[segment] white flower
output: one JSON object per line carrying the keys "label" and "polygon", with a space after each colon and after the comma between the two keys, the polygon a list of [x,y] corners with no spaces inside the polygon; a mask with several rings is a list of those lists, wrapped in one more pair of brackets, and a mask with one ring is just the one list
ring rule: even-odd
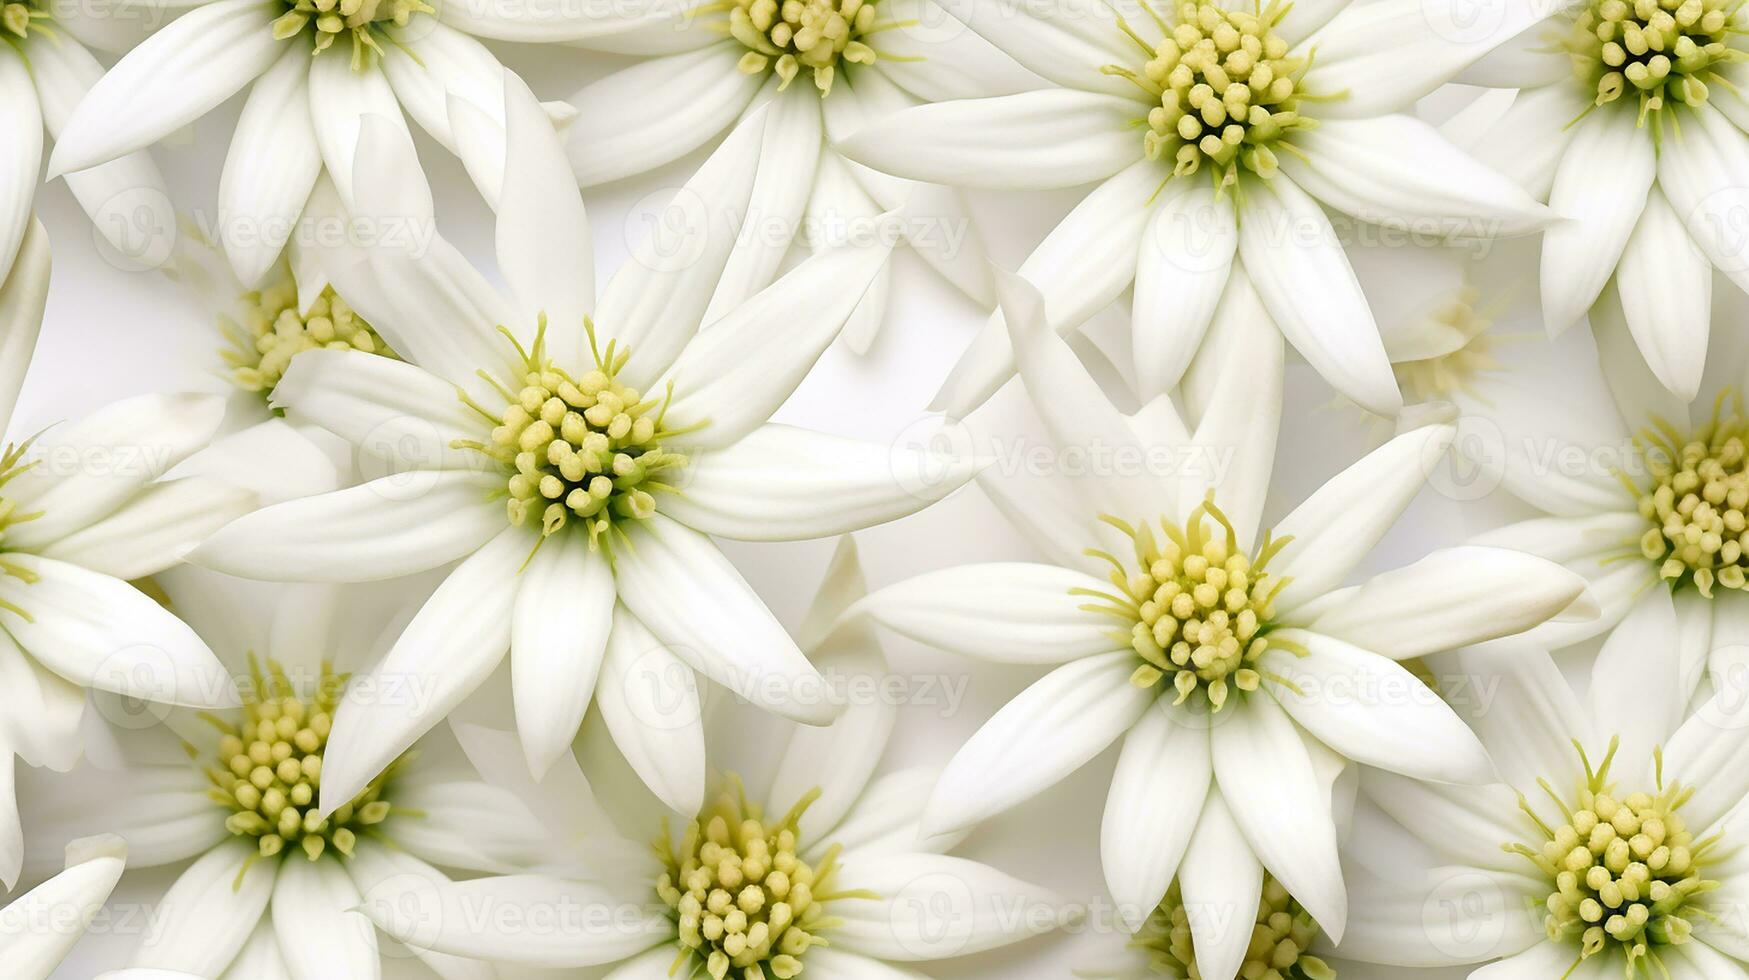
{"label": "white flower", "polygon": [[128,854],[125,842],[111,834],[74,840],[65,848],[65,870],[0,909],[0,963],[4,963],[9,976],[22,980],[45,980],[75,945],[101,909],[122,874]]}
{"label": "white flower", "polygon": [[[899,176],[960,186],[1034,189],[1099,183],[1019,269],[1043,291],[1053,329],[1066,334],[1134,285],[1132,334],[1142,396],[1171,391],[1199,348],[1231,270],[1242,265],[1281,332],[1336,389],[1370,411],[1393,417],[1402,403],[1372,317],[1325,206],[1361,221],[1466,237],[1524,233],[1541,225],[1545,211],[1510,181],[1474,162],[1426,124],[1401,113],[1533,16],[1515,3],[1488,39],[1460,40],[1447,0],[1254,4],[1209,0],[1124,6],[1119,19],[1101,2],[1077,0],[1044,8],[964,0],[968,25],[1060,88],[924,106],[888,114],[838,144],[850,158]],[[937,395],[936,408],[961,416],[989,397],[1014,371],[1001,319],[993,316]]]}
{"label": "white flower", "polygon": [[[753,980],[763,977],[917,977],[900,964],[980,953],[1048,932],[1069,921],[1062,897],[977,862],[946,855],[965,835],[921,836],[918,819],[937,769],[927,765],[875,775],[898,717],[899,707],[882,698],[855,699],[829,728],[794,727],[765,794],[749,794],[734,775],[720,781],[717,794],[701,810],[673,814],[632,780],[615,774],[625,763],[608,757],[583,770],[567,755],[568,773],[524,790],[555,805],[535,808],[557,813],[557,829],[583,853],[547,874],[479,879],[428,888],[379,891],[365,910],[387,931],[414,947],[546,967],[609,966],[612,980],[691,976]],[[885,656],[865,624],[832,622],[864,589],[849,540],[842,542],[809,617],[806,640],[817,665],[862,690],[888,676]],[[496,774],[515,770],[515,750],[492,729],[467,727],[459,731],[472,756]],[[747,728],[725,717],[715,730],[722,737],[744,739]],[[578,785],[581,799],[554,790]]]}
{"label": "white flower", "polygon": [[[126,31],[93,8],[109,4],[55,3],[50,0],[6,0],[0,4],[0,281],[5,278],[29,229],[39,179],[45,127],[55,139],[63,133],[76,106],[105,71],[86,46],[111,51]],[[68,175],[67,182],[80,206],[91,216],[95,228],[124,260],[152,265],[166,258],[176,230],[165,181],[147,152],[119,154],[104,165]]]}
{"label": "white flower", "polygon": [[[1055,666],[984,725],[948,764],[924,818],[927,833],[964,829],[1033,797],[1120,740],[1123,744],[1106,806],[1101,845],[1107,883],[1129,928],[1137,931],[1178,879],[1186,903],[1232,910],[1234,915],[1191,917],[1201,976],[1233,976],[1245,956],[1251,933],[1219,925],[1252,921],[1267,871],[1331,937],[1342,935],[1347,908],[1337,854],[1338,777],[1350,760],[1432,779],[1479,784],[1493,778],[1487,755],[1458,717],[1398,661],[1524,630],[1583,602],[1583,581],[1549,563],[1495,548],[1450,548],[1352,588],[1343,585],[1412,499],[1454,434],[1450,425],[1406,431],[1334,477],[1269,530],[1259,533],[1281,404],[1281,342],[1250,296],[1233,305],[1253,312],[1217,323],[1184,393],[1193,424],[1164,396],[1129,417],[1115,411],[1043,318],[1041,298],[1023,280],[1008,276],[999,283],[1022,378],[1057,448],[1103,450],[1110,471],[1075,481],[984,479],[986,489],[1053,561],[967,566],[936,571],[877,591],[853,609],[929,645],[999,662]],[[1195,450],[1196,465],[1138,465],[1158,446]],[[1228,289],[1250,291],[1243,274]]]}
{"label": "white flower", "polygon": [[[237,692],[214,655],[191,629],[130,583],[172,566],[212,530],[257,506],[255,495],[214,476],[165,474],[207,443],[222,420],[223,400],[212,396],[157,394],[125,399],[98,408],[84,418],[11,442],[0,457],[0,883],[16,883],[22,850],[12,778],[14,756],[30,765],[65,770],[78,758],[85,688],[169,704],[222,708],[236,705]],[[42,320],[51,264],[46,233],[34,222],[0,297],[0,421],[11,417]]]}
{"label": "white flower", "polygon": [[[452,743],[427,738],[335,812],[317,818],[313,786],[322,779],[333,709],[343,689],[356,690],[362,678],[347,676],[371,660],[394,597],[388,590],[324,585],[264,586],[185,567],[159,577],[171,600],[221,653],[245,694],[240,711],[107,711],[113,744],[93,748],[84,762],[64,776],[33,782],[25,802],[32,869],[44,862],[51,842],[103,827],[128,841],[130,871],[188,863],[153,905],[155,920],[131,955],[134,968],[183,971],[194,976],[374,978],[391,955],[356,909],[381,881],[431,885],[448,879],[437,867],[504,874],[542,859],[552,842],[545,829],[514,795],[481,782]],[[441,976],[479,976],[484,967],[439,956],[426,961]],[[372,690],[379,701],[402,705],[423,695],[412,686]]]}
{"label": "white flower", "polygon": [[1713,267],[1749,289],[1749,264],[1733,222],[1749,177],[1749,105],[1740,91],[1749,78],[1741,9],[1722,0],[1579,0],[1547,6],[1553,14],[1478,65],[1468,80],[1520,91],[1475,144],[1478,157],[1514,178],[1559,215],[1543,239],[1541,271],[1543,318],[1553,334],[1583,319],[1613,275],[1634,341],[1659,381],[1686,401],[1698,394],[1707,358]]}
{"label": "white flower", "polygon": [[[417,252],[386,246],[335,259],[335,285],[407,361],[327,349],[300,354],[275,390],[274,402],[373,453],[388,453],[414,467],[347,490],[266,508],[223,529],[194,560],[234,574],[283,580],[357,581],[393,577],[462,560],[371,676],[422,679],[431,694],[409,710],[349,701],[339,709],[323,805],[349,796],[469,694],[511,652],[518,723],[533,771],[542,773],[570,742],[598,686],[660,638],[669,670],[652,671],[668,697],[696,699],[688,685],[695,670],[783,716],[822,725],[836,714],[806,658],[707,535],[764,540],[818,538],[912,513],[972,478],[976,463],[886,448],[767,421],[826,347],[886,263],[887,248],[846,248],[819,254],[702,330],[700,324],[734,233],[719,223],[658,233],[595,299],[589,235],[580,197],[550,125],[526,88],[511,82],[509,188],[499,208],[498,259],[511,292],[501,296],[441,238]],[[679,811],[697,811],[704,791],[704,743],[697,726],[662,730],[643,724],[622,700],[597,698],[616,740],[654,790]],[[361,178],[383,185],[374,199],[401,214],[430,215],[429,193],[398,167],[412,148],[393,128],[367,117],[361,141]],[[710,196],[719,172],[707,166],[687,192]],[[906,472],[937,475],[923,484],[900,479]]]}
{"label": "white flower", "polygon": [[[844,159],[832,145],[875,117],[924,102],[1005,94],[1037,87],[1039,80],[930,0],[736,0],[713,2],[652,3],[645,16],[600,19],[583,46],[642,56],[638,62],[585,86],[568,100],[579,113],[567,132],[568,153],[580,181],[587,187],[645,172],[681,158],[728,131],[727,144],[713,156],[732,156],[733,191],[725,187],[721,200],[731,220],[748,222],[712,312],[718,315],[770,282],[793,242],[803,240],[816,252],[868,232],[883,211],[906,207],[905,240],[948,281],[987,309],[995,302],[984,246],[957,191],[890,177]],[[545,3],[516,0],[468,6],[466,29],[507,40],[535,39],[563,29]],[[843,333],[858,354],[867,350],[882,320],[890,287],[883,273]],[[593,11],[588,4],[567,4],[572,30],[589,31]],[[678,197],[670,208],[693,203]]]}
{"label": "white flower", "polygon": [[[484,198],[494,203],[500,194],[505,150],[503,66],[477,39],[442,22],[436,10],[465,6],[412,0],[380,0],[341,7],[313,0],[200,0],[138,44],[101,77],[67,117],[49,162],[50,176],[78,173],[149,146],[201,118],[242,89],[250,86],[220,177],[216,211],[204,225],[223,245],[239,278],[250,287],[258,283],[289,243],[322,238],[323,229],[308,229],[303,210],[320,175],[327,174],[350,205],[356,176],[353,156],[362,116],[372,113],[405,133],[404,108],[434,140],[460,157]],[[108,18],[131,20],[167,11],[157,4],[132,12],[122,0],[93,0]],[[401,181],[421,174],[417,159],[409,156]]]}
{"label": "white flower", "polygon": [[[1503,960],[1470,973],[1475,978],[1557,977],[1598,980],[1653,976],[1684,980],[1712,980],[1749,975],[1749,931],[1741,913],[1749,885],[1749,810],[1744,810],[1749,733],[1739,690],[1722,690],[1688,716],[1689,686],[1649,628],[1628,636],[1626,626],[1607,641],[1593,672],[1589,704],[1576,696],[1546,652],[1512,641],[1454,655],[1458,670],[1495,681],[1491,698],[1469,703],[1470,719],[1499,767],[1502,783],[1476,787],[1438,786],[1371,770],[1363,776],[1363,792],[1409,833],[1381,821],[1373,838],[1371,870],[1354,869],[1349,933],[1338,949],[1342,955],[1367,962],[1421,967]],[[1671,626],[1668,596],[1663,601],[1664,628]]]}

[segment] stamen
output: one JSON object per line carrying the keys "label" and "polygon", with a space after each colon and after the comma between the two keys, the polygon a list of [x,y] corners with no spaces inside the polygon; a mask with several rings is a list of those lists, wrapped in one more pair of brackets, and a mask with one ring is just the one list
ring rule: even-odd
{"label": "stamen", "polygon": [[[1265,874],[1260,902],[1245,959],[1236,976],[1240,978],[1269,978],[1273,980],[1336,980],[1336,970],[1307,951],[1320,931],[1310,914],[1273,877]],[[1191,912],[1183,903],[1180,885],[1175,880],[1167,895],[1129,945],[1145,952],[1155,973],[1168,977],[1200,978],[1196,964],[1194,938],[1190,923]]]}
{"label": "stamen", "polygon": [[370,66],[383,52],[376,35],[386,23],[406,27],[414,13],[435,14],[435,9],[423,0],[280,0],[286,11],[272,23],[273,37],[284,41],[307,29],[314,41],[314,54],[319,55],[329,49],[344,35],[350,34],[352,44],[351,67],[358,71]]}
{"label": "stamen", "polygon": [[[1691,584],[1709,598],[1715,585],[1742,591],[1749,583],[1745,550],[1749,548],[1749,455],[1745,446],[1746,425],[1741,395],[1726,389],[1715,403],[1712,418],[1685,441],[1672,430],[1665,433],[1668,443],[1648,433],[1641,443],[1650,479],[1637,500],[1639,512],[1651,525],[1639,541],[1642,556],[1658,564],[1660,576],[1678,588]],[[1669,426],[1661,420],[1654,421],[1663,430]]]}
{"label": "stamen", "polygon": [[361,351],[399,359],[383,338],[328,286],[305,313],[300,313],[296,283],[287,271],[268,287],[243,294],[241,301],[242,324],[228,317],[220,317],[220,329],[233,346],[220,353],[230,367],[232,380],[245,390],[270,395],[296,354],[318,348]]}
{"label": "stamen", "polygon": [[16,46],[34,31],[53,39],[57,35],[49,26],[52,16],[43,0],[6,0],[0,3],[0,40]]}
{"label": "stamen", "polygon": [[1636,100],[1639,124],[1655,117],[1662,122],[1662,110],[1677,104],[1697,107],[1706,103],[1710,93],[1707,79],[1719,79],[1716,69],[1722,64],[1743,60],[1744,52],[1730,46],[1734,29],[1730,23],[1739,0],[1590,0],[1577,15],[1565,43],[1577,75],[1598,106],[1605,106],[1631,94]]}
{"label": "stamen", "polygon": [[729,33],[748,49],[737,64],[741,72],[752,75],[773,69],[781,80],[780,90],[788,86],[804,67],[812,71],[814,83],[823,96],[829,94],[839,62],[870,65],[878,59],[877,52],[862,39],[873,33],[899,26],[898,22],[877,23],[877,0],[733,0],[729,10]]}

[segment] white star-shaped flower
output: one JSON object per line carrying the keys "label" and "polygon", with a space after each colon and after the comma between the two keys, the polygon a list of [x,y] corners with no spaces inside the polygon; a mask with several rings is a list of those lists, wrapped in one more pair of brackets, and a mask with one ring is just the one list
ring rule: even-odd
{"label": "white star-shaped flower", "polygon": [[[888,247],[842,248],[815,256],[714,322],[703,319],[733,235],[715,207],[700,225],[660,229],[595,299],[587,220],[558,139],[526,87],[510,82],[508,190],[499,207],[498,260],[510,292],[496,291],[441,237],[404,248],[386,244],[334,257],[334,286],[392,345],[405,362],[354,351],[313,350],[299,355],[274,390],[274,404],[406,469],[353,488],[266,508],[224,527],[193,560],[235,574],[274,580],[359,581],[399,576],[461,560],[371,676],[421,679],[430,695],[411,707],[349,700],[339,708],[323,805],[348,797],[466,697],[510,652],[519,726],[533,771],[542,773],[570,742],[593,696],[616,739],[654,791],[681,812],[698,810],[706,779],[702,730],[645,725],[604,678],[626,670],[657,638],[669,646],[649,672],[666,697],[694,699],[693,670],[779,714],[816,725],[832,720],[815,670],[708,535],[758,540],[810,539],[877,524],[915,511],[971,479],[977,463],[846,439],[767,421],[829,344],[887,262]],[[430,216],[429,192],[400,169],[412,145],[391,125],[367,117],[361,138],[359,179],[386,213]],[[717,169],[706,167],[685,190],[707,198],[722,187]]]}
{"label": "white star-shaped flower", "polygon": [[[1523,630],[1564,612],[1587,615],[1583,579],[1548,562],[1500,548],[1454,547],[1348,587],[1355,568],[1414,498],[1453,437],[1452,425],[1431,425],[1404,432],[1332,478],[1268,530],[1260,531],[1281,405],[1282,346],[1242,273],[1233,275],[1234,307],[1249,312],[1218,322],[1191,373],[1184,417],[1169,397],[1156,398],[1131,417],[1117,412],[1045,321],[1041,297],[1022,279],[1003,278],[1003,307],[1024,384],[1057,449],[1101,451],[1107,461],[1079,479],[980,480],[1052,561],[952,567],[880,589],[854,608],[895,631],[936,647],[999,662],[1054,666],[984,725],[947,765],[923,819],[928,834],[962,830],[1035,796],[1116,743],[1123,744],[1105,810],[1101,846],[1107,883],[1128,928],[1139,931],[1178,880],[1184,903],[1232,911],[1232,916],[1191,916],[1200,976],[1233,976],[1246,957],[1251,933],[1220,925],[1253,920],[1269,874],[1330,936],[1341,936],[1347,912],[1332,795],[1349,760],[1430,779],[1479,785],[1494,777],[1482,743],[1401,661]],[[1154,447],[1197,450],[1162,460]]]}
{"label": "white star-shaped flower", "polygon": [[[9,887],[17,881],[23,846],[15,808],[13,757],[33,766],[64,770],[78,760],[85,688],[149,701],[212,708],[234,707],[238,691],[205,643],[170,611],[129,583],[171,567],[213,530],[258,505],[255,494],[211,475],[165,475],[207,444],[221,423],[224,404],[217,396],[154,394],[116,401],[74,421],[33,434],[16,432],[0,460],[0,881]],[[46,231],[34,222],[0,296],[0,420],[11,417],[38,335],[48,288],[50,260]]]}
{"label": "white star-shaped flower", "polygon": [[[717,793],[699,810],[673,813],[633,780],[614,775],[624,761],[588,758],[583,769],[571,758],[540,784],[522,787],[579,853],[558,849],[548,874],[480,878],[431,888],[380,889],[366,910],[382,927],[412,947],[543,967],[605,966],[613,980],[672,976],[743,980],[771,977],[916,978],[908,964],[981,953],[1044,934],[1074,920],[1062,897],[981,863],[948,854],[966,835],[922,836],[918,819],[938,769],[928,764],[876,774],[901,709],[886,698],[849,696],[843,716],[826,728],[792,726],[771,783],[762,794],[750,793],[733,774],[718,781]],[[845,682],[845,691],[870,690],[889,676],[885,657],[866,622],[833,623],[839,613],[863,593],[862,575],[848,540],[841,544],[802,633],[816,664]],[[519,768],[509,738],[493,730],[463,725],[458,732],[474,759],[499,774]],[[723,740],[744,739],[749,729],[725,717],[712,731]],[[464,910],[485,908],[496,914],[468,916]]]}
{"label": "white star-shaped flower", "polygon": [[[1023,189],[1098,185],[1041,243],[1019,270],[1043,292],[1053,329],[1066,334],[1134,285],[1131,327],[1140,393],[1148,398],[1174,388],[1202,341],[1232,269],[1244,267],[1280,332],[1338,391],[1372,412],[1394,417],[1402,403],[1384,346],[1327,208],[1363,222],[1434,236],[1491,237],[1524,233],[1542,226],[1546,212],[1510,180],[1478,164],[1409,112],[1414,103],[1529,22],[1531,5],[1509,5],[1497,25],[1472,39],[1464,12],[1445,0],[1295,3],[1204,0],[1119,5],[1080,0],[1039,8],[989,0],[963,0],[953,8],[969,25],[1057,88],[922,106],[881,117],[838,143],[848,157],[890,174],[954,186]],[[936,397],[935,407],[960,417],[985,400],[1014,373],[1012,354],[999,315],[984,327]]]}

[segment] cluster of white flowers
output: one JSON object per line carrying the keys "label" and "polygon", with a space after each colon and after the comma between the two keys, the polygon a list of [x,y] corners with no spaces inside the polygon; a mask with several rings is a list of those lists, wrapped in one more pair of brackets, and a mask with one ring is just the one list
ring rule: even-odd
{"label": "cluster of white flowers", "polygon": [[[0,887],[0,977],[22,980],[489,980],[493,977],[928,980],[908,964],[955,959],[952,976],[1188,980],[1749,980],[1749,407],[1749,334],[1722,312],[1749,288],[1749,7],[1713,0],[0,0]],[[57,296],[107,289],[94,273],[54,281],[38,189],[64,179],[112,266],[195,301],[216,355],[75,413],[39,367],[68,324]],[[982,319],[930,405],[905,404],[916,365],[874,349],[882,324],[935,303]],[[785,421],[828,361],[874,373],[898,440],[857,439]],[[584,191],[658,170],[680,176],[600,288]],[[247,89],[232,137],[211,193],[171,191],[152,152]],[[451,244],[419,150],[427,140],[452,153],[490,214],[490,248]],[[911,663],[978,682],[949,746],[895,688],[889,642]],[[756,591],[717,540],[833,544],[817,589],[786,568]],[[998,511],[1032,560],[955,564],[977,507]],[[870,589],[858,552],[948,497],[891,575]],[[1086,795],[1089,763],[1110,753],[1087,821],[1052,818],[1034,798]],[[1080,201],[1037,243],[1011,229],[1076,187]],[[510,63],[596,80],[546,102]],[[1322,485],[1285,493],[1277,461],[1313,456]],[[81,388],[106,388],[103,345],[81,352]],[[1496,329],[1513,308],[1547,326],[1547,338]],[[903,245],[930,270],[916,282],[892,258]]]}

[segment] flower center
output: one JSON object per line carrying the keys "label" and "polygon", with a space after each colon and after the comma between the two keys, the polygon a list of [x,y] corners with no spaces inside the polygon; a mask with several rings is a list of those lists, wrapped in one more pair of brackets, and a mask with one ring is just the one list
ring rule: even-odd
{"label": "flower center", "polygon": [[1719,885],[1702,877],[1704,858],[1718,839],[1696,842],[1678,812],[1693,792],[1675,783],[1665,788],[1659,754],[1656,796],[1640,792],[1623,797],[1616,795],[1607,775],[1620,742],[1614,739],[1605,758],[1595,771],[1580,748],[1585,774],[1570,805],[1545,782],[1543,786],[1568,820],[1552,829],[1523,801],[1520,805],[1539,829],[1542,839],[1532,845],[1511,843],[1504,849],[1529,859],[1551,882],[1545,925],[1551,940],[1580,942],[1580,959],[1588,959],[1615,943],[1626,956],[1629,976],[1638,975],[1638,963],[1652,955],[1653,946],[1682,944],[1691,938],[1693,916],[1705,914],[1690,901]]}
{"label": "flower center", "polygon": [[372,33],[388,22],[405,28],[414,13],[435,14],[435,9],[423,0],[278,0],[287,11],[273,22],[273,37],[283,41],[307,30],[312,38],[317,55],[325,51],[345,35],[350,34],[352,45],[351,67],[360,71],[373,62],[374,57],[382,55],[383,50]]}
{"label": "flower center", "polygon": [[682,430],[665,429],[662,419],[673,392],[651,400],[616,379],[631,353],[610,341],[604,352],[596,346],[593,323],[585,322],[596,367],[577,379],[554,363],[545,350],[546,322],[543,315],[532,350],[525,349],[505,330],[524,366],[518,386],[494,383],[508,403],[497,415],[465,398],[493,427],[486,442],[456,442],[456,448],[474,449],[509,468],[507,514],[512,524],[523,525],[532,518],[540,521],[543,538],[558,532],[574,519],[582,522],[593,546],[612,547],[606,535],[618,519],[647,519],[657,509],[653,492],[674,490],[662,478],[687,463],[684,454],[662,449],[662,442]]}
{"label": "flower center", "polygon": [[1478,375],[1501,369],[1502,365],[1494,356],[1500,341],[1486,333],[1492,318],[1475,307],[1479,294],[1473,286],[1465,286],[1443,307],[1431,314],[1432,318],[1455,329],[1467,339],[1462,345],[1447,353],[1417,360],[1398,362],[1393,365],[1394,373],[1406,397],[1413,402],[1445,400],[1455,393],[1469,390]]}
{"label": "flower center", "polygon": [[[1638,510],[1653,526],[1641,537],[1640,550],[1647,559],[1660,562],[1660,576],[1678,586],[1691,581],[1704,596],[1711,597],[1714,583],[1737,590],[1745,589],[1745,548],[1749,546],[1749,473],[1745,473],[1745,423],[1741,396],[1728,390],[1718,396],[1711,420],[1684,443],[1673,428],[1659,418],[1635,439],[1645,455],[1650,476],[1649,489],[1626,484],[1638,499]],[[1727,397],[1734,403],[1729,415],[1723,411]]]}
{"label": "flower center", "polygon": [[0,37],[12,43],[27,38],[33,29],[52,37],[53,33],[46,28],[46,24],[51,18],[50,12],[43,8],[41,0],[6,0],[0,3]]}
{"label": "flower center", "polygon": [[266,677],[251,656],[252,687],[246,691],[241,721],[234,726],[212,715],[202,715],[222,731],[216,764],[204,770],[214,785],[211,798],[231,812],[224,825],[233,835],[256,838],[261,858],[277,857],[289,846],[299,848],[313,862],[330,848],[350,857],[361,833],[370,833],[390,815],[392,805],[383,797],[386,785],[411,755],[404,755],[374,779],[358,797],[322,819],[316,809],[324,752],[335,709],[346,680],[324,663],[314,698],[302,699],[281,667],[270,660]]}
{"label": "flower center", "polygon": [[[1134,540],[1136,571],[1113,555],[1093,548],[1086,552],[1113,565],[1110,579],[1118,592],[1087,591],[1083,593],[1104,601],[1083,608],[1118,618],[1129,628],[1119,636],[1142,658],[1130,681],[1139,688],[1153,687],[1170,674],[1180,704],[1201,688],[1216,711],[1224,705],[1233,685],[1246,692],[1256,691],[1264,677],[1287,683],[1256,668],[1256,662],[1268,648],[1274,599],[1288,580],[1268,574],[1266,563],[1291,539],[1264,540],[1254,556],[1239,550],[1235,529],[1214,503],[1211,494],[1180,528],[1161,520],[1165,541],[1157,540],[1148,524],[1137,527],[1108,516],[1101,519]],[[1211,533],[1210,522],[1225,530],[1225,535]]]}
{"label": "flower center", "polygon": [[[1320,929],[1310,915],[1273,877],[1265,873],[1260,902],[1247,954],[1236,977],[1275,980],[1334,980],[1337,973],[1323,961],[1306,953]],[[1159,975],[1202,980],[1196,963],[1190,913],[1183,903],[1179,883],[1175,881],[1161,905],[1154,911],[1130,945],[1147,951],[1153,971]]]}
{"label": "flower center", "polygon": [[818,789],[809,792],[777,823],[766,823],[758,806],[749,802],[738,780],[731,778],[729,786],[693,820],[676,850],[666,820],[655,845],[666,866],[655,888],[676,919],[679,954],[671,974],[679,976],[693,975],[699,960],[714,980],[721,980],[731,972],[742,980],[763,980],[767,973],[783,980],[800,975],[808,948],[826,943],[819,933],[839,923],[825,912],[826,901],[870,895],[830,891],[839,849],[833,845],[816,867],[798,857],[798,823],[804,812],[821,795]]}
{"label": "flower center", "polygon": [[1567,46],[1580,81],[1595,92],[1595,104],[1602,107],[1627,95],[1638,95],[1640,120],[1674,102],[1697,107],[1708,101],[1708,84],[1702,79],[1720,63],[1743,59],[1743,53],[1728,46],[1731,16],[1736,4],[1729,0],[1591,0],[1577,16]]}
{"label": "flower center", "polygon": [[295,355],[318,347],[341,350],[357,350],[399,359],[381,336],[328,286],[305,313],[299,313],[296,283],[287,275],[269,287],[242,295],[242,324],[222,317],[219,326],[233,347],[220,353],[231,368],[232,381],[246,390],[270,395]]}
{"label": "flower center", "polygon": [[898,24],[877,22],[876,0],[726,0],[717,8],[729,10],[729,33],[750,50],[738,61],[739,70],[746,74],[759,74],[775,63],[775,70],[781,80],[780,89],[786,88],[803,67],[812,69],[814,82],[823,95],[829,93],[839,61],[857,64],[871,64],[877,60],[877,52],[862,40],[865,36]]}
{"label": "flower center", "polygon": [[1101,72],[1127,78],[1160,102],[1149,111],[1143,145],[1148,159],[1173,159],[1175,177],[1211,167],[1221,188],[1235,184],[1241,168],[1268,178],[1278,170],[1277,147],[1289,148],[1282,140],[1294,131],[1312,128],[1316,121],[1300,116],[1299,107],[1306,95],[1300,83],[1310,60],[1288,57],[1289,44],[1273,31],[1291,5],[1274,3],[1259,12],[1226,9],[1211,0],[1179,0],[1175,24],[1169,24],[1149,4],[1146,8],[1166,35],[1156,44],[1144,40],[1120,18],[1119,27],[1148,57],[1141,74],[1119,65],[1106,65]]}

